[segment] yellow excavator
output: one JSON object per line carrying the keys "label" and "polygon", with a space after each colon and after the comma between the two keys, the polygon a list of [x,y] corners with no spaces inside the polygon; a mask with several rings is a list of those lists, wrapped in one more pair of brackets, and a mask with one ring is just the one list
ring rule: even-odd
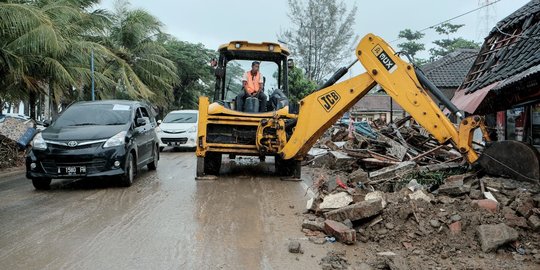
{"label": "yellow excavator", "polygon": [[[233,60],[246,60],[269,61],[277,63],[277,86],[286,96],[289,50],[275,43],[251,43],[243,41],[234,41],[221,46],[218,51],[220,55],[216,69],[216,93],[212,104],[207,97],[200,97],[197,145],[197,177],[219,174],[223,154],[266,157],[274,156],[277,175],[300,178],[301,172],[300,162],[323,133],[377,84],[390,96],[441,144],[451,143],[463,156],[468,163],[480,165],[487,173],[506,176],[517,179],[538,182],[540,177],[540,158],[537,150],[524,143],[513,141],[489,142],[488,133],[482,116],[470,116],[463,118],[459,110],[413,65],[401,59],[391,47],[381,38],[371,33],[362,38],[356,49],[357,60],[348,66],[340,69],[318,90],[299,101],[299,107],[294,104],[287,106],[285,102],[270,108],[269,112],[260,113],[244,111],[225,100],[227,64]],[[480,128],[488,145],[480,155],[472,147],[473,131]],[[440,100],[452,114],[456,115],[461,121],[457,127],[452,123],[431,98],[428,91]],[[346,80],[338,82],[358,60],[365,68],[366,72]]]}

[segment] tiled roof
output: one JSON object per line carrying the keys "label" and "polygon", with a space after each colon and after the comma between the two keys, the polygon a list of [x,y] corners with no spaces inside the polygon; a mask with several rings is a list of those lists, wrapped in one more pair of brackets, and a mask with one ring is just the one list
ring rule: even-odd
{"label": "tiled roof", "polygon": [[459,49],[433,62],[426,64],[421,67],[427,78],[433,82],[438,88],[458,88],[462,83],[464,79],[474,62],[479,50],[473,49]]}
{"label": "tiled roof", "polygon": [[531,69],[531,68],[540,64],[540,0],[533,0],[528,3],[513,13],[497,23],[486,39],[474,64],[460,89],[467,89],[467,92],[473,92],[495,82],[501,81]]}
{"label": "tiled roof", "polygon": [[[368,112],[385,111],[389,111],[390,107],[390,97],[387,95],[366,95],[358,101],[352,109],[355,112]],[[401,111],[403,110],[399,104],[394,100],[392,100],[392,108],[395,112],[397,110]]]}

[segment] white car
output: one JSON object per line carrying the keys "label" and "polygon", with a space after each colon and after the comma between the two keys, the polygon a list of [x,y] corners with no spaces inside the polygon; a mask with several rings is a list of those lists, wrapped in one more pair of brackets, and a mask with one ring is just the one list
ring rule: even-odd
{"label": "white car", "polygon": [[160,143],[160,150],[163,150],[165,147],[170,146],[176,148],[195,148],[196,146],[198,115],[198,110],[178,110],[176,111],[172,111],[166,115],[163,121],[158,121],[160,124],[156,130]]}

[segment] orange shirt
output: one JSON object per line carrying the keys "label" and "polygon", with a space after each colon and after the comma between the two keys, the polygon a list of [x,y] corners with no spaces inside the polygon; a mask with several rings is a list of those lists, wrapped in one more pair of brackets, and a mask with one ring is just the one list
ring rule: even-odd
{"label": "orange shirt", "polygon": [[251,94],[260,90],[260,86],[263,82],[263,79],[259,71],[254,77],[251,73],[251,70],[244,73],[242,81],[246,82],[245,88],[248,94]]}

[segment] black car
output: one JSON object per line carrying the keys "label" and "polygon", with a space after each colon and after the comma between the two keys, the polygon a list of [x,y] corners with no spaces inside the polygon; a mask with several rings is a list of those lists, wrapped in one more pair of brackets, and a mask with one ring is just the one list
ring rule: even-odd
{"label": "black car", "polygon": [[40,133],[35,136],[32,142],[32,148],[26,159],[26,177],[32,180],[35,189],[49,189],[51,180],[55,178],[72,178],[116,176],[125,187],[132,184],[137,171],[146,165],[149,170],[156,170],[159,157],[159,143],[155,130],[157,124],[152,111],[148,105],[135,101],[109,100],[107,101],[79,102],[67,108],[53,123]]}

